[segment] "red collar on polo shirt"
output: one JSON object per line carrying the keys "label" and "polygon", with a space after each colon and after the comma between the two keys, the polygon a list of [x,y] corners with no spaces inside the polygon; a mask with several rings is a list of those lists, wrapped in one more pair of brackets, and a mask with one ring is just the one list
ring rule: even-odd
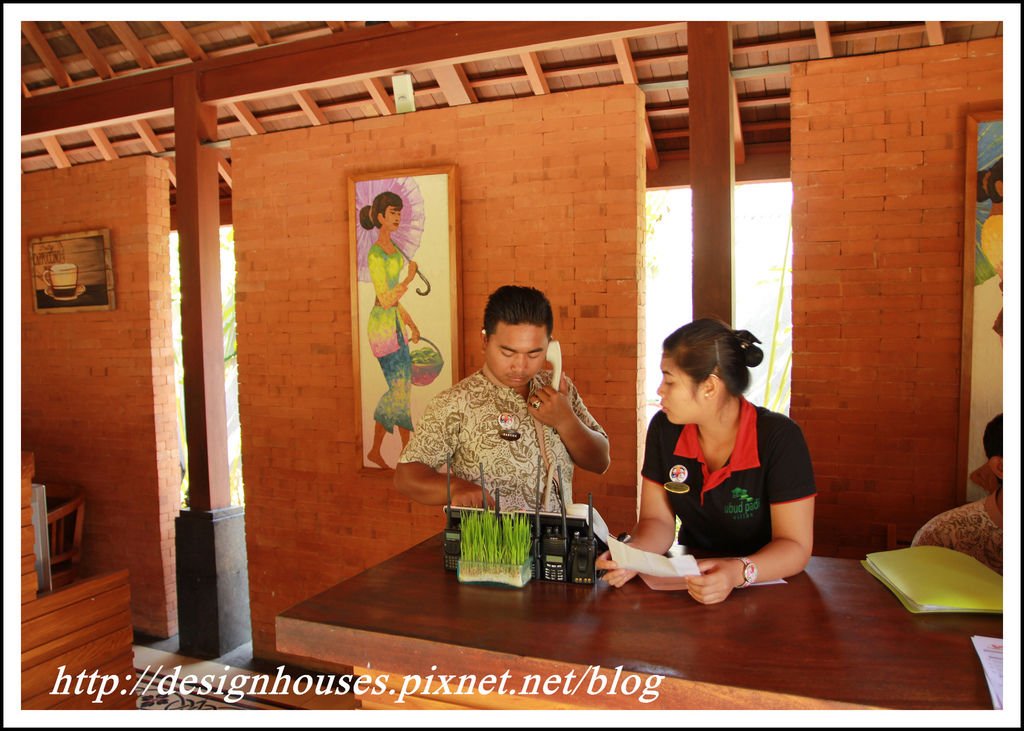
{"label": "red collar on polo shirt", "polygon": [[740,416],[737,437],[733,451],[725,465],[714,472],[710,473],[699,442],[697,425],[693,424],[685,424],[674,450],[675,455],[701,461],[703,476],[703,485],[701,493],[701,505],[705,493],[721,484],[732,475],[733,471],[757,468],[760,464],[757,448],[757,430],[756,426],[757,414],[755,407],[744,398],[740,396]]}

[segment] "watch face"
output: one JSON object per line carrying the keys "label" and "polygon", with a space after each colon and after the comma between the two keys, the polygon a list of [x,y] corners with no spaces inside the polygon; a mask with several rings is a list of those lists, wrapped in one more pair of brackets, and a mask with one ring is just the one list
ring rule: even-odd
{"label": "watch face", "polygon": [[751,562],[745,563],[744,572],[744,578],[748,583],[752,583],[756,582],[758,572],[755,564]]}

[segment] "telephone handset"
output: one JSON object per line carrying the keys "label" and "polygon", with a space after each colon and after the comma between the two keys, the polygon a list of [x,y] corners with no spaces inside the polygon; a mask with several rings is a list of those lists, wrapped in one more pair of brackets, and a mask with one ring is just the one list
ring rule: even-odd
{"label": "telephone handset", "polygon": [[560,345],[557,340],[551,340],[547,348],[546,355],[547,361],[551,363],[553,367],[553,372],[551,386],[557,393],[559,390],[562,371],[562,355]]}

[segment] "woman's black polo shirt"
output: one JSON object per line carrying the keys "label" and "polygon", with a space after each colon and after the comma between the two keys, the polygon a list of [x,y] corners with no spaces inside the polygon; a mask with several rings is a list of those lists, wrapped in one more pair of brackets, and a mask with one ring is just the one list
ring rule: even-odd
{"label": "woman's black polo shirt", "polygon": [[695,424],[676,425],[669,422],[664,412],[657,413],[649,425],[642,476],[661,485],[670,484],[674,491],[666,490],[671,506],[682,523],[678,538],[681,545],[708,551],[719,556],[744,556],[754,553],[772,540],[770,505],[804,499],[816,493],[810,455],[800,427],[788,417],[751,404],[741,398],[740,426],[734,451],[724,467],[708,475]]}

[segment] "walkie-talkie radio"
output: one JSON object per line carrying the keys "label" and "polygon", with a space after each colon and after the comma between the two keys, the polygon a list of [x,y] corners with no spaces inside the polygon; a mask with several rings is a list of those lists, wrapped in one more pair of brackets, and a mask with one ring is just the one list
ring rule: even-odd
{"label": "walkie-talkie radio", "polygon": [[532,578],[540,579],[543,574],[542,543],[541,539],[542,535],[540,512],[542,496],[541,489],[542,461],[538,455],[537,473],[535,491],[535,523],[532,538],[531,548],[532,566]]}
{"label": "walkie-talkie radio", "polygon": [[451,456],[446,459],[447,470],[446,487],[447,495],[446,526],[444,532],[444,569],[451,571],[457,571],[459,559],[461,555],[461,530],[454,524],[451,497]]}
{"label": "walkie-talkie radio", "polygon": [[568,530],[566,520],[566,510],[561,487],[562,483],[560,466],[558,466],[558,483],[556,487],[561,513],[561,531],[559,532],[557,526],[547,526],[541,540],[542,562],[543,571],[542,576],[545,580],[554,581],[565,581],[567,576],[568,540]]}
{"label": "walkie-talkie radio", "polygon": [[570,579],[572,583],[581,584],[594,584],[596,579],[596,542],[593,532],[593,522],[594,522],[592,493],[588,493],[588,520],[586,537],[581,537],[578,531],[574,534],[570,555]]}

